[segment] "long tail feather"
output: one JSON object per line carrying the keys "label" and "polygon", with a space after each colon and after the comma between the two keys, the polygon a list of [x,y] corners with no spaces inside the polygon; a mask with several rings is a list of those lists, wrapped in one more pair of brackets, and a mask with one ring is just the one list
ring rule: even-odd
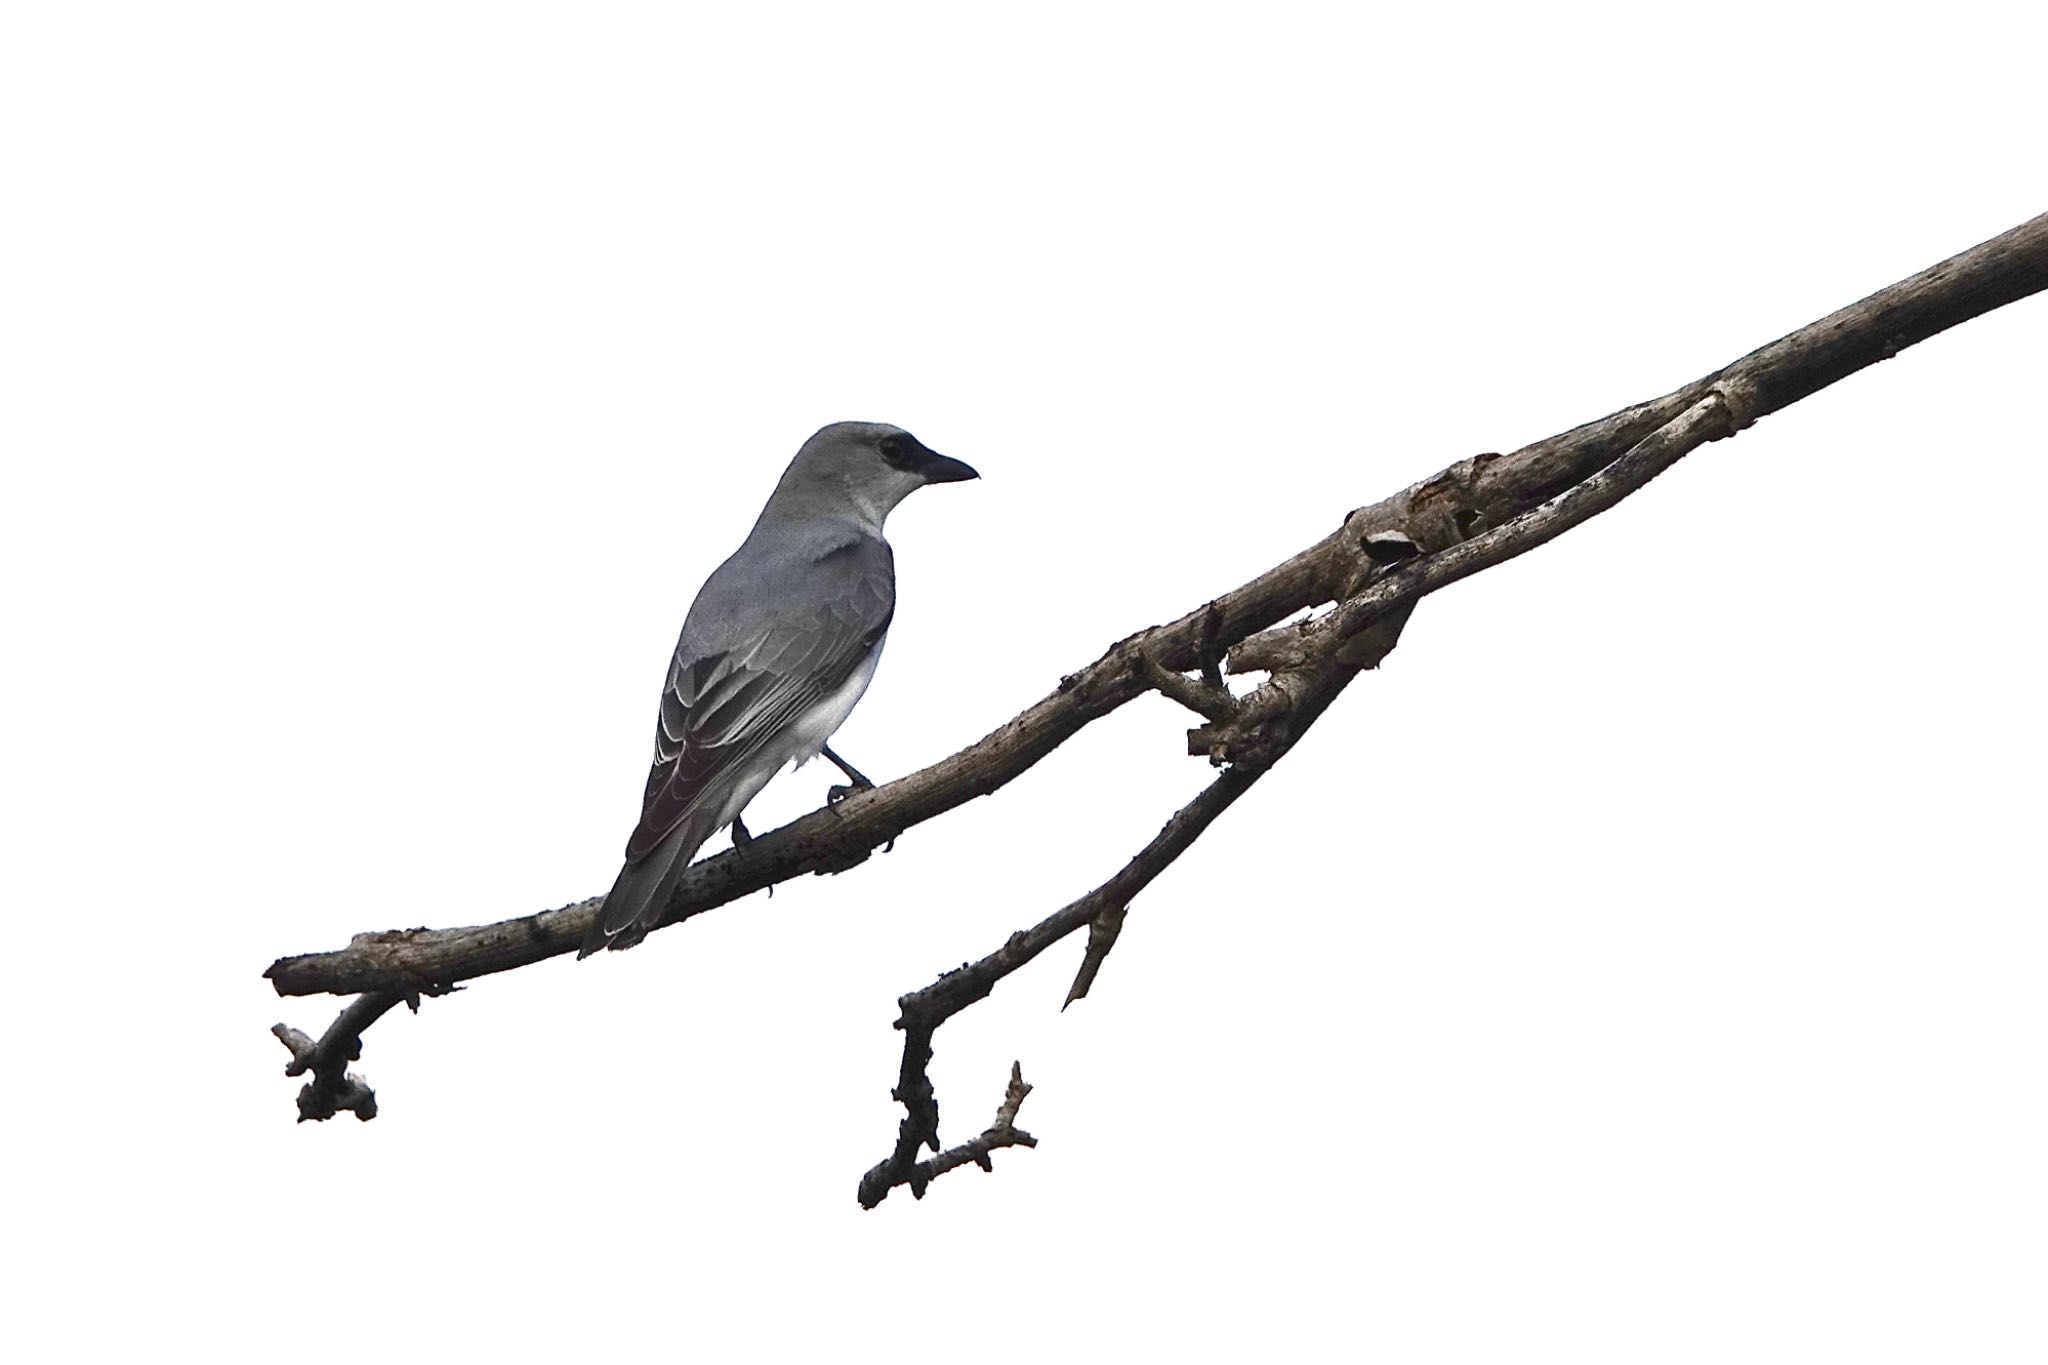
{"label": "long tail feather", "polygon": [[605,949],[623,950],[638,944],[658,922],[674,886],[703,843],[716,830],[701,827],[700,815],[686,819],[642,859],[625,863],[579,950],[578,960]]}

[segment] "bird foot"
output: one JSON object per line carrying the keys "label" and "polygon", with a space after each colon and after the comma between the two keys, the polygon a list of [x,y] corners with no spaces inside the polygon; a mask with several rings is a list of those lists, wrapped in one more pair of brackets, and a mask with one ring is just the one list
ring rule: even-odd
{"label": "bird foot", "polygon": [[[835,806],[852,795],[874,789],[874,783],[864,780],[856,784],[839,784],[828,789],[827,798],[828,807]],[[883,848],[882,853],[892,852],[896,841],[893,836]]]}
{"label": "bird foot", "polygon": [[[847,763],[829,747],[825,746],[821,751],[824,757],[836,765],[849,779],[848,783],[834,785],[827,791],[827,805],[832,808],[851,796],[874,788],[875,784],[857,769]],[[892,851],[896,840],[892,837],[883,849],[885,853]]]}

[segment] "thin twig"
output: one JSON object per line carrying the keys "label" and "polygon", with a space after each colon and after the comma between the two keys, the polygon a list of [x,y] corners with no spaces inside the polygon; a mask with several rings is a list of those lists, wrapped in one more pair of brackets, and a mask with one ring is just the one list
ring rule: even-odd
{"label": "thin twig", "polygon": [[1149,655],[1140,654],[1135,662],[1139,675],[1150,687],[1183,706],[1213,721],[1224,721],[1236,715],[1238,708],[1237,700],[1222,685],[1212,686],[1206,681],[1190,678],[1185,674],[1165,668]]}
{"label": "thin twig", "polygon": [[1087,996],[1108,954],[1118,940],[1128,912],[1128,904],[1112,903],[1103,906],[1089,923],[1089,934],[1082,962],[1062,1004],[1062,1010]]}

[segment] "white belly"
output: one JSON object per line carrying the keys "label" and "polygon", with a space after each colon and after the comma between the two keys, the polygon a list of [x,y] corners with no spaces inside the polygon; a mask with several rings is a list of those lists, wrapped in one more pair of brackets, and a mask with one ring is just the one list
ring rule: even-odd
{"label": "white belly", "polygon": [[818,755],[834,733],[842,726],[864,694],[873,678],[886,638],[886,634],[835,692],[817,702],[793,721],[779,745],[785,749],[784,758],[774,766],[778,772],[784,762],[793,761],[799,765]]}
{"label": "white belly", "polygon": [[862,697],[875,672],[883,641],[879,642],[840,688],[802,713],[738,772],[734,773],[717,810],[712,830],[724,829],[731,822],[790,761],[800,765],[819,754]]}

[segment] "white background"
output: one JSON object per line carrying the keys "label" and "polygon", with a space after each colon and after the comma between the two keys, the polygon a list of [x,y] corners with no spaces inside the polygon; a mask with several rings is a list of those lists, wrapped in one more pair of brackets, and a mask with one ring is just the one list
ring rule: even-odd
{"label": "white background", "polygon": [[[910,832],[889,857],[718,910],[627,955],[522,970],[375,1027],[363,1062],[383,1115],[297,1127],[272,1021],[324,1028],[336,1002],[275,1000],[260,969],[366,929],[493,920],[603,891],[634,817],[665,655],[696,585],[737,542],[801,438],[841,417],[898,421],[986,478],[917,495],[893,520],[902,601],[885,664],[837,747],[878,778],[904,774],[985,733],[1127,632],[1174,616],[1322,536],[1346,511],[1477,450],[1506,449],[1667,389],[2044,209],[2038,24],[2029,7],[1488,7],[292,5],[12,5],[0,27],[6,620],[8,1339],[29,1358],[590,1359],[2032,1360],[2048,1351],[2040,597],[2048,299],[1979,319],[1697,454],[1612,515],[1425,604],[1398,652],[1138,904],[1091,1000],[1058,1013],[1080,944],[1055,950],[940,1035],[936,1074],[949,1141],[987,1123],[1013,1056],[1037,1086],[1021,1117],[1043,1144],[862,1214],[852,1191],[896,1132],[894,999],[1101,881],[1206,779],[1165,701],[1135,703],[999,794]],[[814,807],[832,775],[809,767],[770,789],[757,830]]]}

